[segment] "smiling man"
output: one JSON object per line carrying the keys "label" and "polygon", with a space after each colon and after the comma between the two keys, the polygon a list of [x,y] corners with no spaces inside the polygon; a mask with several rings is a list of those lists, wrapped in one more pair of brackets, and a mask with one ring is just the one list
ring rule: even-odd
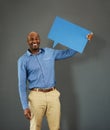
{"label": "smiling man", "polygon": [[29,47],[30,50],[33,54],[39,52],[40,41],[40,37],[38,33],[34,32],[30,32],[27,37],[27,40]]}
{"label": "smiling man", "polygon": [[[55,62],[56,60],[60,60],[68,58],[73,56],[77,53],[76,51],[71,49],[63,50],[57,50],[49,48],[40,48],[40,37],[38,33],[36,32],[30,32],[27,37],[27,41],[29,48],[25,53],[25,54],[21,56],[18,60],[18,82],[20,98],[21,102],[24,112],[25,117],[30,120],[30,130],[41,130],[41,126],[43,117],[46,116],[50,130],[59,130],[60,128],[60,114],[61,116],[60,107],[60,93],[56,88],[56,84],[54,68]],[[29,95],[27,95],[27,88],[30,90]]]}

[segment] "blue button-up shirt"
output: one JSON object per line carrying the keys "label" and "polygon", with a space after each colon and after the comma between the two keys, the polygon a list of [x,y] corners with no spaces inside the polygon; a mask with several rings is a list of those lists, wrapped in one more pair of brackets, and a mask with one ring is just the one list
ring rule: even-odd
{"label": "blue button-up shirt", "polygon": [[[28,49],[27,52],[25,54],[18,59],[18,80],[19,92],[22,105],[23,109],[24,109],[28,108],[27,93],[27,86],[28,86],[29,89],[36,88],[34,87],[41,88],[49,88],[55,86],[56,83],[55,78],[54,66],[55,60],[59,60],[71,57],[72,56],[77,52],[71,49],[63,50],[57,50],[49,48],[43,48],[41,49],[40,49],[39,53],[35,54],[32,54]],[[28,81],[28,85],[27,85],[27,81]]]}

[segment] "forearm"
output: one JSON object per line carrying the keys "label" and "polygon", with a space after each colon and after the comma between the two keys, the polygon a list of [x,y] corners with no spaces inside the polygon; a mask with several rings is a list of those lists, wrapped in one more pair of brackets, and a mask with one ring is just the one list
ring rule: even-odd
{"label": "forearm", "polygon": [[72,49],[68,49],[66,50],[55,50],[56,55],[55,53],[56,57],[54,58],[57,60],[65,59],[73,56],[78,52]]}
{"label": "forearm", "polygon": [[25,90],[21,88],[19,88],[20,101],[21,101],[22,106],[23,110],[27,108],[28,108],[28,104],[27,95],[26,88]]}

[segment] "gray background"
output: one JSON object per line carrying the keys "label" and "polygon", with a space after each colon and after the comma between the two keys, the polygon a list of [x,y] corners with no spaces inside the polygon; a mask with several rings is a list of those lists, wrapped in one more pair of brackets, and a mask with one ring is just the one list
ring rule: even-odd
{"label": "gray background", "polygon": [[[21,106],[18,93],[17,78],[17,61],[18,57],[22,55],[26,51],[27,47],[26,40],[27,33],[31,31],[36,31],[40,33],[41,39],[41,47],[51,47],[52,43],[47,37],[49,31],[55,17],[59,16],[63,18],[79,25],[93,31],[94,33],[94,37],[92,41],[88,43],[83,54],[78,54],[74,57],[66,60],[57,62],[56,65],[56,75],[57,83],[56,87],[60,90],[61,94],[62,110],[61,129],[64,130],[110,130],[110,68],[109,70],[110,62],[110,4],[110,0],[0,0],[0,70],[0,130],[25,130],[29,129],[29,121],[25,119]],[[43,130],[48,130],[46,119],[44,119],[43,124]],[[62,45],[57,45],[56,49],[66,49]]]}

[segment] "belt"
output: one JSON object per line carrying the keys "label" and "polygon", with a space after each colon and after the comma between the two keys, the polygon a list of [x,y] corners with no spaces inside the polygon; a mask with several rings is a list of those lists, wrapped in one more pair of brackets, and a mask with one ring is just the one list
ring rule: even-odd
{"label": "belt", "polygon": [[55,87],[51,87],[53,88],[32,88],[31,91],[44,92],[49,92],[55,90]]}

